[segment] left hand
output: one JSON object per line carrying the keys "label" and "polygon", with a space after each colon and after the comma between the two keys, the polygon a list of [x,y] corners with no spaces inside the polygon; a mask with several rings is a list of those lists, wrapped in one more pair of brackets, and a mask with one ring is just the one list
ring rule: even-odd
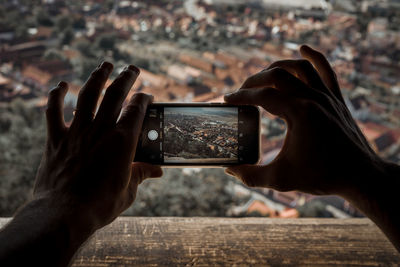
{"label": "left hand", "polygon": [[104,62],[91,75],[80,91],[75,115],[70,127],[65,126],[63,112],[63,102],[68,89],[67,83],[61,81],[57,87],[50,91],[46,113],[48,133],[46,149],[38,171],[34,191],[34,199],[47,199],[51,207],[62,213],[66,220],[77,228],[92,232],[113,221],[118,215],[132,204],[135,198],[138,185],[145,179],[149,177],[158,177],[162,175],[162,171],[160,167],[138,162],[132,163],[146,110],[147,106],[154,100],[152,96],[140,93],[134,95],[118,120],[124,100],[139,74],[139,69],[131,65],[124,69],[107,89],[96,116],[95,113],[99,97],[108,78],[113,68],[112,63]]}

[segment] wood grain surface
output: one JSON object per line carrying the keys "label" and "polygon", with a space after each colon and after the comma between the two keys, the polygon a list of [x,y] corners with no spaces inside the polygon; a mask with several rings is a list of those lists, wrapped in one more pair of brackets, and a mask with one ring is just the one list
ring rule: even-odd
{"label": "wood grain surface", "polygon": [[[400,255],[376,226],[369,219],[279,219],[257,218],[219,218],[197,217],[188,218],[172,217],[120,217],[114,222],[96,233],[77,254],[73,266],[211,266],[277,266],[286,265],[301,266],[344,265],[359,266],[400,266]],[[0,225],[5,223],[7,219],[0,219]]]}

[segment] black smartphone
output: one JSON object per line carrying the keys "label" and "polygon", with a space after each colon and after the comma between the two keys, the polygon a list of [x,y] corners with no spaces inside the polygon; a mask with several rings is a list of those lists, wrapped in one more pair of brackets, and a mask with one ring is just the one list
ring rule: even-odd
{"label": "black smartphone", "polygon": [[154,103],[148,106],[136,152],[134,161],[146,162],[158,165],[169,166],[208,166],[213,167],[243,164],[254,164],[258,162],[260,157],[260,113],[258,107],[249,105],[231,105],[223,103]]}

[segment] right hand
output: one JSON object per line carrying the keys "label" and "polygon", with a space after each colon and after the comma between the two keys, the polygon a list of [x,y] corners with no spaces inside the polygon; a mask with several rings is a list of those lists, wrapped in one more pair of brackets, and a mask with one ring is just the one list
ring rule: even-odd
{"label": "right hand", "polygon": [[314,50],[307,46],[302,46],[300,52],[305,59],[297,60],[286,60],[275,62],[268,68],[248,78],[240,89],[236,92],[225,96],[225,102],[232,104],[246,104],[259,105],[269,112],[284,119],[287,124],[287,134],[282,150],[273,162],[267,165],[241,165],[227,168],[226,172],[241,179],[247,186],[262,187],[268,187],[281,191],[297,190],[314,194],[351,194],[351,189],[358,187],[364,174],[382,162],[369,145],[346,106],[335,74],[325,57],[319,52]]}

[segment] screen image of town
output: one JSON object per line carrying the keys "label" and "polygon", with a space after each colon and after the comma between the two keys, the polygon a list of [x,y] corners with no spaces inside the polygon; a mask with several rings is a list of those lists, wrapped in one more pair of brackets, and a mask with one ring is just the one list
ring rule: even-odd
{"label": "screen image of town", "polygon": [[165,107],[164,112],[164,163],[234,163],[238,161],[238,108],[234,107]]}

